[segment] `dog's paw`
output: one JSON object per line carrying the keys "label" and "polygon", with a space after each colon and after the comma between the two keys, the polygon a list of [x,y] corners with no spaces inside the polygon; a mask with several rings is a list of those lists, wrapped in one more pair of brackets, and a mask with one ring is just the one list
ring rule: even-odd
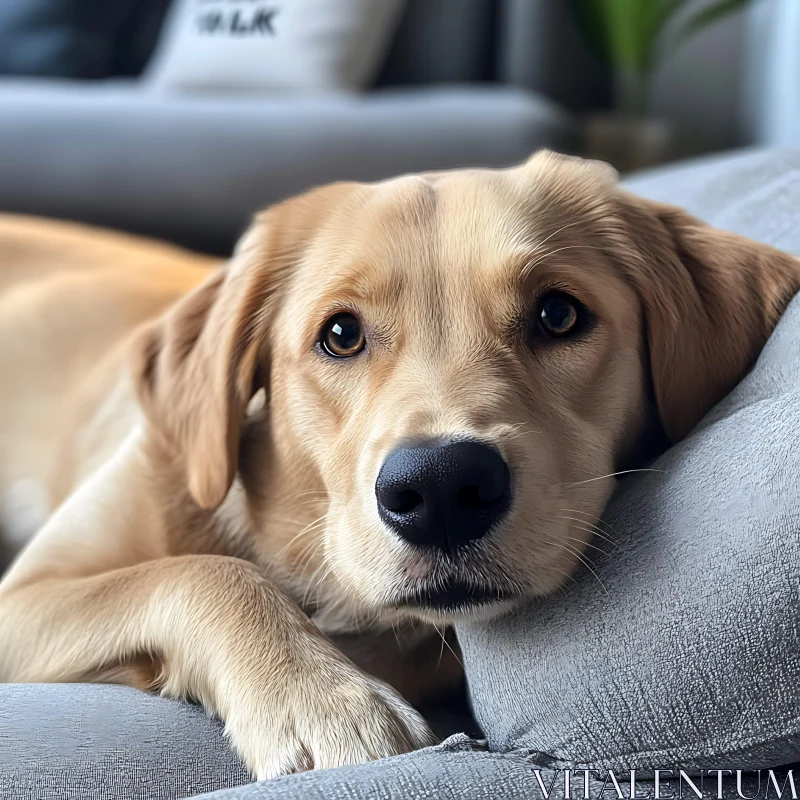
{"label": "dog's paw", "polygon": [[422,717],[392,688],[348,663],[306,673],[294,683],[282,682],[281,691],[270,691],[251,708],[239,708],[234,716],[227,720],[226,731],[235,749],[258,780],[313,769],[320,769],[361,763],[407,752],[434,744],[437,740]]}

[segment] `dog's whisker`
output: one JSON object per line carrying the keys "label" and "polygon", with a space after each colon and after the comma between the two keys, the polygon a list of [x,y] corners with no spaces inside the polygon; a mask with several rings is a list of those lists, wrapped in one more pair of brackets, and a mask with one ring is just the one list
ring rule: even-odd
{"label": "dog's whisker", "polygon": [[305,527],[298,533],[276,553],[275,558],[280,558],[293,543],[303,536],[312,532],[325,523],[330,516],[332,512],[327,512]]}
{"label": "dog's whisker", "polygon": [[549,241],[560,233],[569,228],[583,223],[583,220],[575,220],[560,227],[551,233],[536,245],[533,251],[533,255],[544,246]]}
{"label": "dog's whisker", "polygon": [[358,635],[361,635],[360,619],[359,615],[355,609],[353,609],[351,615],[351,623],[355,628]]}
{"label": "dog's whisker", "polygon": [[265,521],[269,523],[275,524],[298,525],[304,525],[306,521],[298,519],[273,515],[268,513],[265,517]]}
{"label": "dog's whisker", "polygon": [[515,431],[520,428],[527,427],[531,424],[525,421],[520,422],[514,423],[508,426],[508,428],[511,432]]}
{"label": "dog's whisker", "polygon": [[584,555],[571,545],[563,541],[558,541],[558,545],[568,552],[575,556],[584,566],[586,566],[598,582],[607,596],[609,596],[609,594],[606,587],[589,560]]}
{"label": "dog's whisker", "polygon": [[[319,553],[320,549],[324,549],[324,541],[320,540],[314,545],[310,547],[310,555],[306,558],[303,569],[302,574],[304,574],[310,563]],[[313,579],[325,563],[325,559],[323,558],[310,577],[309,582]]]}
{"label": "dog's whisker", "polygon": [[[508,426],[505,433],[500,437],[504,442],[509,442],[525,436],[534,435],[542,435],[540,430],[531,427],[530,423],[526,422],[519,422]],[[528,427],[528,431],[524,429]]]}
{"label": "dog's whisker", "polygon": [[[577,520],[573,518],[563,516],[558,519],[571,520],[571,524],[567,525],[570,532],[581,531],[590,534],[590,539],[595,536],[597,536],[597,532],[591,527],[581,520]],[[585,544],[589,547],[588,542],[581,541],[581,544]]]}
{"label": "dog's whisker", "polygon": [[316,585],[313,583],[316,578],[326,567],[326,562],[323,560],[310,577],[307,584],[301,603],[301,607],[305,607]]}
{"label": "dog's whisker", "polygon": [[368,448],[378,443],[379,437],[368,437],[364,442],[358,456],[357,463],[360,463],[366,452]]}
{"label": "dog's whisker", "polygon": [[597,546],[585,541],[575,537],[568,536],[564,538],[575,543],[579,545],[596,550],[602,554],[607,556],[609,555],[606,551],[601,548]]}
{"label": "dog's whisker", "polygon": [[440,653],[437,662],[437,670],[440,666],[443,655],[444,650],[445,640],[443,635],[436,624],[433,622],[433,627],[440,638],[442,643],[440,647]]}
{"label": "dog's whisker", "polygon": [[607,543],[618,550],[622,549],[618,542],[605,535],[603,531],[595,525],[580,519],[576,519],[573,517],[562,517],[564,516],[558,518],[560,519],[569,520],[577,524],[582,526],[581,530],[587,531],[602,541]]}
{"label": "dog's whisker", "polygon": [[602,525],[609,535],[615,534],[613,527],[607,522],[591,513],[576,509],[559,509],[563,513],[572,513],[581,515],[587,517],[598,525]]}
{"label": "dog's whisker", "polygon": [[440,664],[443,653],[443,649],[446,645],[447,648],[456,660],[463,670],[464,666],[461,660],[447,641],[445,635],[438,627],[434,622],[433,627],[439,635],[443,644],[441,652],[440,650],[439,662],[437,665],[437,669]]}
{"label": "dog's whisker", "polygon": [[560,515],[559,519],[569,520],[584,526],[583,529],[595,535],[600,539],[619,549],[618,543],[606,536],[602,530],[588,521],[573,517]]}
{"label": "dog's whisker", "polygon": [[309,563],[319,555],[320,551],[324,551],[325,547],[325,540],[321,538],[317,540],[312,540],[305,545],[301,554],[305,557],[304,572],[307,568]]}
{"label": "dog's whisker", "polygon": [[399,649],[402,654],[403,650],[403,646],[396,626],[396,620],[392,619],[390,622],[393,634]]}
{"label": "dog's whisker", "polygon": [[312,590],[313,594],[312,595],[318,603],[318,601],[320,592],[324,581],[330,575],[333,570],[333,565],[329,564],[325,570],[315,583]]}
{"label": "dog's whisker", "polygon": [[505,437],[504,438],[505,441],[508,442],[527,436],[540,434],[540,432],[536,430],[530,430],[528,431],[522,431],[518,433]]}
{"label": "dog's whisker", "polygon": [[548,258],[560,252],[573,249],[585,249],[600,250],[602,249],[592,245],[566,245],[546,252],[530,264],[525,266],[523,269],[523,276],[527,276],[539,265]]}
{"label": "dog's whisker", "polygon": [[[285,524],[305,526],[307,524],[306,519],[298,519],[293,517],[283,516],[270,511],[267,511],[264,518],[267,523]],[[311,501],[307,503],[302,503],[294,504],[298,507],[315,503],[320,501]],[[325,513],[331,514],[338,509],[336,508],[330,508],[331,503]]]}
{"label": "dog's whisker", "polygon": [[562,593],[566,597],[568,597],[568,593],[565,584],[566,582],[571,581],[572,583],[576,583],[574,576],[560,568],[554,566],[550,566],[549,569],[550,569],[558,574],[563,577],[563,582],[557,587]]}
{"label": "dog's whisker", "polygon": [[586,529],[591,531],[597,538],[609,544],[613,547],[619,550],[622,550],[622,547],[613,539],[607,536],[599,529],[595,526],[587,525]]}
{"label": "dog's whisker", "polygon": [[299,507],[303,507],[311,505],[320,504],[323,502],[327,501],[329,505],[334,505],[335,501],[331,499],[325,498],[314,498],[309,500],[305,500],[300,502],[293,503],[293,506]]}
{"label": "dog's whisker", "polygon": [[331,497],[331,491],[324,489],[318,490],[305,490],[285,496],[283,499],[288,501],[300,497],[312,495],[323,495],[327,497]]}
{"label": "dog's whisker", "polygon": [[338,502],[338,499],[329,490],[305,490],[285,495],[263,497],[265,504],[272,505],[288,504],[301,497],[308,497],[315,495],[319,498],[317,502],[321,502],[327,500],[332,503]]}
{"label": "dog's whisker", "polygon": [[608,543],[617,550],[621,552],[621,548],[616,543],[604,538],[593,529],[585,526],[581,527],[580,522],[569,526],[570,530],[580,530],[590,534],[592,537],[596,537],[600,540]]}
{"label": "dog's whisker", "polygon": [[664,470],[648,468],[641,468],[639,469],[628,469],[584,480],[571,483],[560,484],[566,486],[576,486],[595,481],[602,480],[627,474],[642,472],[647,472],[664,473]]}
{"label": "dog's whisker", "polygon": [[291,573],[293,575],[304,575],[314,559],[317,557],[320,551],[324,546],[324,542],[320,541],[316,543],[311,542],[304,548],[299,558],[298,565]]}

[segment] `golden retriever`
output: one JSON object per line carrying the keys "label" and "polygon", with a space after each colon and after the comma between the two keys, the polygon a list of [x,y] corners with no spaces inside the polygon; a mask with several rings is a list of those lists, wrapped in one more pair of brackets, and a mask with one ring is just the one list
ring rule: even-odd
{"label": "golden retriever", "polygon": [[36,531],[0,584],[0,681],[115,681],[197,700],[223,720],[232,744],[257,777],[370,760],[428,745],[434,739],[414,704],[459,682],[455,659],[439,659],[438,623],[495,615],[560,586],[580,559],[619,473],[681,438],[748,371],[800,281],[800,262],[789,255],[705,225],[682,211],[631,196],[607,166],[541,151],[519,168],[412,175],[369,185],[342,183],[312,191],[260,213],[226,265],[162,245],[50,222],[7,217],[0,224],[0,478],[7,530],[19,538]]}

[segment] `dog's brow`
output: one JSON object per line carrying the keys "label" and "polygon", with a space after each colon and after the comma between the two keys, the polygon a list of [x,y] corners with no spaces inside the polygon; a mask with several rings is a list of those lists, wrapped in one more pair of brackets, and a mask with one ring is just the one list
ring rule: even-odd
{"label": "dog's brow", "polygon": [[403,230],[416,228],[430,224],[436,216],[438,204],[438,194],[435,185],[421,176],[405,176],[376,185],[373,196],[367,204],[366,210],[376,214],[379,226],[388,230],[399,228]]}

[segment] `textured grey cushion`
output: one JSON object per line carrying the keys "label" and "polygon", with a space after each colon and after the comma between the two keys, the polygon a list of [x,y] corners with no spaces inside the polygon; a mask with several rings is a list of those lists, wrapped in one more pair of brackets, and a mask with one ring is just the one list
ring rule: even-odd
{"label": "textured grey cushion", "polygon": [[[538,769],[546,787],[554,777],[537,755],[522,751],[506,754],[492,753],[462,734],[450,738],[439,747],[359,766],[309,773],[253,784],[225,744],[219,724],[206,717],[199,709],[120,687],[74,685],[0,686],[0,797],[9,800],[169,800],[211,791],[206,800],[405,800],[430,797],[439,800],[482,800],[489,798],[524,800],[541,797],[534,769]],[[574,782],[572,797],[580,800],[581,777]],[[591,781],[591,797],[599,797],[600,783]],[[744,789],[754,797],[752,781],[745,780]],[[728,785],[725,797],[734,797],[733,786]]]}
{"label": "textured grey cushion", "polygon": [[754,150],[686,162],[640,173],[625,182],[629,189],[643,196],[679,205],[718,227],[767,243],[789,252],[800,254],[800,150]]}
{"label": "textured grey cushion", "polygon": [[404,172],[472,165],[506,165],[523,160],[538,146],[570,147],[572,131],[571,120],[550,102],[526,92],[497,87],[425,90],[387,90],[357,97],[168,97],[146,92],[134,84],[108,82],[94,85],[4,80],[0,90],[0,209],[80,220],[174,240],[195,248],[227,253],[255,210],[317,184],[342,179],[373,180]]}
{"label": "textured grey cushion", "polygon": [[[504,754],[488,752],[464,736],[453,736],[440,746],[406,755],[358,766],[300,774],[217,792],[204,796],[202,800],[425,800],[545,800],[539,781],[548,790],[552,785],[551,800],[560,800],[564,795],[564,772],[551,770],[544,766],[540,754],[519,751]],[[593,800],[608,800],[617,796],[605,773],[589,775],[589,797]],[[763,797],[769,782],[768,774],[762,774],[760,784],[756,776],[743,774],[741,778],[742,795],[750,798]],[[636,791],[641,798],[654,795],[653,775],[637,775]],[[569,788],[571,800],[584,800],[583,774],[571,777]],[[736,793],[736,779],[732,776],[724,776],[722,798],[742,800]],[[702,785],[704,799],[717,798],[717,777],[712,775],[706,777]],[[662,784],[661,797],[666,800],[675,792],[674,797],[678,797],[677,782]],[[775,771],[779,786],[784,785],[784,772]],[[630,789],[623,776],[620,782],[622,791]],[[697,797],[684,785],[684,797]],[[788,790],[783,795],[784,800],[791,796]]]}
{"label": "textured grey cushion", "polygon": [[0,685],[0,798],[56,798],[134,800],[170,800],[248,782],[252,779],[223,739],[221,724],[209,717],[198,707],[153,696],[126,687],[87,685]]}
{"label": "textured grey cushion", "polygon": [[[553,763],[588,763],[600,767],[741,767],[786,764],[800,759],[800,447],[800,298],[794,300],[751,373],[700,425],[693,435],[652,464],[659,471],[628,476],[603,516],[611,543],[600,539],[591,553],[596,576],[585,570],[566,591],[500,623],[460,626],[460,635],[476,711],[494,749],[532,748],[552,756]],[[719,225],[800,253],[800,159],[797,154],[755,155],[641,176],[630,184],[638,192],[685,205]]]}

